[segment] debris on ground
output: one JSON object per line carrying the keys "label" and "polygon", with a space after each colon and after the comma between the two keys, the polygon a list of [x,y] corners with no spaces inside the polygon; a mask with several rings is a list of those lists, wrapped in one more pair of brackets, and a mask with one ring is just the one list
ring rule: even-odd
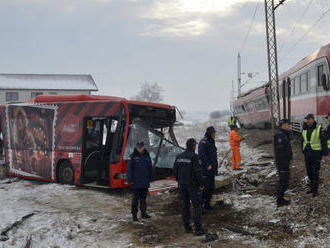
{"label": "debris on ground", "polygon": [[[330,166],[322,165],[321,174],[320,195],[314,198],[306,193],[308,185],[303,157],[300,150],[299,137],[293,137],[292,141],[294,157],[291,166],[290,186],[285,196],[291,200],[291,205],[277,208],[276,201],[277,175],[272,147],[270,130],[240,130],[241,134],[248,137],[241,144],[242,171],[231,171],[231,155],[229,143],[229,130],[223,123],[211,122],[194,124],[178,127],[176,131],[180,143],[184,144],[186,139],[191,137],[201,140],[207,126],[215,126],[217,130],[217,144],[219,155],[219,162],[222,162],[216,182],[217,187],[211,203],[214,209],[203,215],[203,223],[208,230],[208,235],[198,237],[184,232],[181,214],[181,201],[178,189],[167,189],[148,196],[148,212],[152,218],[147,220],[140,219],[139,223],[132,223],[130,211],[131,195],[129,190],[97,190],[65,185],[51,184],[8,178],[0,182],[0,196],[2,204],[0,211],[0,230],[33,211],[38,214],[21,225],[8,231],[8,236],[0,236],[2,248],[25,247],[28,235],[33,235],[33,248],[60,247],[98,248],[103,247],[178,247],[186,248],[199,247],[226,247],[230,248],[245,247],[263,248],[268,247],[285,247],[310,248],[329,247],[330,239],[330,179]],[[173,186],[166,182],[165,187]],[[160,188],[158,183],[155,188]]]}

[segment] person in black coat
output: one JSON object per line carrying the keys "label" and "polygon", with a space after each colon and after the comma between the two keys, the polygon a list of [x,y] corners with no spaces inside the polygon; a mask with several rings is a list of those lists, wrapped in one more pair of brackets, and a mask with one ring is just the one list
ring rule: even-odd
{"label": "person in black coat", "polygon": [[206,233],[206,230],[202,226],[202,205],[201,193],[203,189],[203,184],[204,184],[199,161],[198,156],[195,152],[197,143],[194,139],[188,139],[186,143],[186,150],[182,153],[177,156],[174,164],[173,171],[173,175],[178,182],[181,194],[182,202],[182,213],[184,228],[187,233],[192,232],[192,229],[190,225],[190,202],[191,200],[194,209],[194,213],[195,235],[202,235]]}
{"label": "person in black coat", "polygon": [[321,165],[321,159],[327,161],[328,150],[327,147],[327,141],[322,129],[321,125],[318,125],[315,119],[313,114],[309,114],[305,117],[306,121],[304,124],[301,140],[301,146],[303,153],[305,157],[305,164],[308,177],[309,177],[311,188],[307,193],[308,194],[312,193],[314,198],[318,195],[319,177],[319,173]]}
{"label": "person in black coat", "polygon": [[202,169],[202,173],[205,178],[205,187],[202,195],[204,207],[205,210],[211,210],[210,202],[212,198],[214,192],[215,184],[215,177],[218,173],[218,169],[217,148],[215,144],[216,129],[212,126],[207,128],[204,138],[199,142],[198,149],[198,154],[201,160]]}
{"label": "person in black coat", "polygon": [[284,199],[284,195],[289,185],[290,169],[290,162],[292,159],[292,149],[291,145],[290,140],[291,139],[289,129],[290,131],[290,123],[288,119],[282,119],[280,122],[280,128],[277,132],[274,137],[275,157],[278,174],[279,179],[278,183],[277,196],[277,206],[279,207],[290,204],[290,200]]}
{"label": "person in black coat", "polygon": [[133,221],[139,221],[137,217],[138,209],[138,203],[140,203],[141,218],[150,218],[146,211],[147,207],[146,201],[148,190],[152,177],[152,164],[150,156],[148,151],[146,150],[143,142],[138,142],[135,149],[133,153],[129,156],[127,166],[127,182],[129,183],[132,190],[132,202],[131,209]]}

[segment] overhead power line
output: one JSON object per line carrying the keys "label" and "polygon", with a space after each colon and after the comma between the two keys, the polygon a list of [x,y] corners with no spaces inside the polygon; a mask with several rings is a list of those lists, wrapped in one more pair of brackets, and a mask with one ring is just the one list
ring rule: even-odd
{"label": "overhead power line", "polygon": [[297,20],[294,25],[290,32],[285,38],[286,39],[282,39],[284,40],[279,47],[278,50],[279,54],[281,52],[287,43],[287,38],[291,37],[291,36],[295,31],[298,24],[300,24],[303,19],[310,8],[310,7],[315,0],[310,0],[310,1],[306,7],[304,11]]}
{"label": "overhead power line", "polygon": [[285,57],[279,60],[281,61],[285,60],[292,52],[302,40],[306,37],[319,22],[330,12],[330,8],[328,9],[324,12],[322,14],[310,28],[304,33],[300,39],[295,42],[295,43],[289,50]]}
{"label": "overhead power line", "polygon": [[260,3],[261,0],[258,0],[256,7],[254,11],[253,18],[252,16],[251,22],[249,26],[248,30],[243,41],[242,45],[240,49],[240,53],[242,52],[244,48],[246,43],[249,36],[255,20],[256,16]]}

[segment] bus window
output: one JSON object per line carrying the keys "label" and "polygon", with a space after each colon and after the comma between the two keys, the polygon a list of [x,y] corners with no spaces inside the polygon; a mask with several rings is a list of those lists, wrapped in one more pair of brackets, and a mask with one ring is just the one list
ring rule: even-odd
{"label": "bus window", "polygon": [[124,155],[124,160],[127,160],[130,154],[133,153],[135,146],[138,141],[144,141],[146,149],[149,153],[153,163],[153,168],[164,169],[170,169],[173,167],[176,156],[183,151],[182,148],[178,147],[172,143],[165,139],[162,133],[150,127],[146,124],[140,121],[136,121],[138,122],[133,122],[130,126],[129,136],[128,139]]}
{"label": "bus window", "polygon": [[106,143],[108,131],[107,128],[107,124],[108,123],[104,122],[103,130],[103,134],[102,145],[104,145],[105,147]]}
{"label": "bus window", "polygon": [[124,155],[124,159],[127,160],[130,154],[134,151],[136,143],[140,141],[143,141],[147,150],[150,154],[150,156],[153,162],[153,166],[156,161],[156,159],[155,161],[157,155],[161,140],[161,137],[155,133],[152,132],[138,122],[136,123],[131,123],[130,128],[129,135]]}
{"label": "bus window", "polygon": [[166,140],[164,140],[161,146],[158,158],[156,167],[159,168],[172,168],[174,164],[176,156],[177,155],[183,151],[182,148],[176,146]]}
{"label": "bus window", "polygon": [[103,135],[101,132],[101,128],[102,128],[100,119],[90,119],[88,120],[87,121],[87,125],[86,144],[86,149],[94,149],[98,147],[102,144]]}

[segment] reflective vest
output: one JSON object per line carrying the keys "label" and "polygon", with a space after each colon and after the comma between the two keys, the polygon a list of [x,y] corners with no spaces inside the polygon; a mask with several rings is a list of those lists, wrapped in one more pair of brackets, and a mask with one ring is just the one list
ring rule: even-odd
{"label": "reflective vest", "polygon": [[309,142],[307,139],[307,130],[303,130],[302,134],[304,139],[303,148],[304,151],[305,149],[307,144],[311,144],[310,145],[312,149],[312,150],[321,151],[322,149],[320,134],[321,132],[321,125],[318,125],[313,131],[312,133]]}
{"label": "reflective vest", "polygon": [[236,125],[235,124],[235,119],[229,119],[228,124],[230,126]]}

